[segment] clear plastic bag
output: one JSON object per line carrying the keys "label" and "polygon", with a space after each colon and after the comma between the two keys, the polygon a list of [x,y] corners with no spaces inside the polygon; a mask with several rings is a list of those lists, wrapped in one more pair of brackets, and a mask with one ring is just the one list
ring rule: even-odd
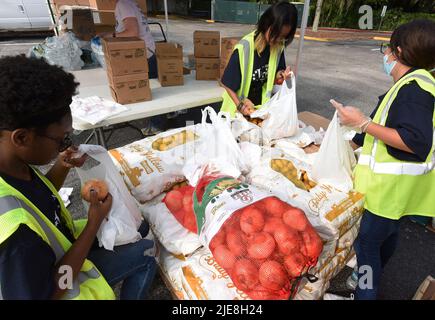
{"label": "clear plastic bag", "polygon": [[34,56],[39,58],[43,58],[50,64],[59,66],[68,71],[80,70],[85,65],[81,58],[83,53],[81,49],[82,42],[78,40],[72,32],[68,32],[58,36],[49,37],[45,39],[44,42],[32,48],[29,54],[30,56]]}

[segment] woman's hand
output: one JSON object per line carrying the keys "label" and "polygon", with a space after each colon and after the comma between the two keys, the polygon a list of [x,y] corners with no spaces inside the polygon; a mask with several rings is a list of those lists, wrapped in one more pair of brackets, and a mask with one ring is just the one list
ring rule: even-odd
{"label": "woman's hand", "polygon": [[77,154],[78,150],[77,146],[72,146],[63,152],[59,154],[58,161],[63,167],[70,169],[76,167],[82,167],[87,158],[87,155],[85,154],[79,158],[74,158],[74,155]]}
{"label": "woman's hand", "polygon": [[335,107],[338,112],[339,120],[340,118],[340,123],[346,126],[354,128],[361,128],[371,119],[362,113],[358,108],[351,106],[343,106],[343,104],[339,103],[331,98],[330,103]]}
{"label": "woman's hand", "polygon": [[288,67],[284,70],[279,70],[276,75],[276,78],[275,83],[279,85],[281,85],[285,80],[289,79],[291,75],[291,71],[292,71],[290,66],[286,66]]}
{"label": "woman's hand", "polygon": [[255,111],[255,107],[253,103],[249,99],[245,99],[243,102],[243,105],[240,111],[244,116],[249,116]]}

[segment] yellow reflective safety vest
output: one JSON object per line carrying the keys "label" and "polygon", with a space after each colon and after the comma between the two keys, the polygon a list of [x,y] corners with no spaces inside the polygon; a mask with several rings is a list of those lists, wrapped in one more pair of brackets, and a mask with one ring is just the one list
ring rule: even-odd
{"label": "yellow reflective safety vest", "polygon": [[[254,61],[255,45],[254,35],[255,37],[255,30],[240,40],[240,42],[235,46],[234,50],[238,50],[241,75],[241,82],[239,90],[236,93],[240,100],[242,100],[248,97],[252,79]],[[284,49],[284,44],[275,48],[271,48],[268,66],[268,77],[267,82],[263,87],[261,105],[254,107],[259,108],[271,98],[277,70],[278,62],[281,55]],[[221,107],[221,111],[229,113],[231,117],[235,116],[237,106],[235,104],[227,92],[225,91],[223,95],[223,102]]]}
{"label": "yellow reflective safety vest", "polygon": [[[365,195],[365,208],[375,214],[387,218],[396,220],[406,215],[417,215],[435,217],[435,137],[435,112],[433,116],[434,135],[432,148],[425,162],[409,162],[399,160],[389,154],[384,142],[366,133],[362,151],[355,169],[355,189]],[[411,81],[415,81],[424,90],[435,96],[435,81],[431,74],[423,69],[419,69],[401,78],[387,93],[383,99],[374,117],[373,122],[384,126],[388,117],[389,110],[400,89]]]}
{"label": "yellow reflective safety vest", "polygon": [[[52,249],[55,254],[57,264],[72,245],[71,243],[40,210],[21,193],[7,183],[0,176],[0,244],[6,240],[18,229],[21,224],[25,224],[45,241]],[[73,282],[72,289],[67,289],[62,299],[69,300],[88,300],[99,299],[106,300],[115,298],[114,292],[99,271],[91,261],[85,260],[79,274]],[[57,191],[48,179],[37,170],[33,169],[57,198],[61,207],[61,214],[74,237],[78,237],[86,224],[86,220],[82,220],[74,221],[65,206]],[[0,300],[2,298],[0,285]]]}

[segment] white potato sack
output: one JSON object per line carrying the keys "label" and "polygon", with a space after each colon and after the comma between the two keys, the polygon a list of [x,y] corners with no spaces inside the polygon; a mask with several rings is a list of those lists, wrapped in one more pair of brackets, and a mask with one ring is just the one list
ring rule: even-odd
{"label": "white potato sack", "polygon": [[188,127],[171,130],[160,134],[137,141],[122,147],[111,150],[109,152],[113,160],[132,195],[142,204],[167,190],[173,185],[185,180],[182,169],[187,159],[193,157],[196,142],[201,139],[201,135],[197,132],[197,126],[188,126]]}
{"label": "white potato sack", "polygon": [[187,300],[249,300],[249,297],[242,291],[236,288],[226,271],[216,262],[211,253],[207,248],[204,247],[194,252],[191,256],[181,259],[174,256],[162,249],[160,255],[159,262],[165,277],[170,283],[171,287],[171,291],[181,298]]}
{"label": "white potato sack", "polygon": [[[317,185],[311,178],[312,167],[309,163],[299,160],[302,156],[300,152],[294,153],[296,157],[291,156],[287,152],[291,149],[286,149],[286,152],[281,149],[275,148],[269,149],[263,148],[264,152],[259,163],[255,165],[246,177],[246,181],[253,185],[268,191],[291,205],[298,207],[305,211],[307,217],[323,239],[337,239],[353,226],[361,215],[363,208],[363,203],[364,199],[362,194],[351,191],[347,192],[342,191],[331,184],[322,183]],[[309,154],[306,159],[310,159]]]}
{"label": "white potato sack", "polygon": [[295,297],[296,300],[318,300],[322,298],[330,284],[330,280],[338,274],[354,256],[353,244],[358,234],[360,220],[336,242],[335,250],[330,251],[324,255],[325,249],[322,253],[316,266],[311,271],[319,280],[314,283],[309,283],[304,279],[298,292]]}
{"label": "white potato sack", "polygon": [[179,223],[163,202],[162,202],[166,194],[162,194],[153,199],[145,204],[140,206],[140,209],[144,217],[149,223],[154,234],[162,245],[164,246],[166,250],[175,255],[182,255],[186,256],[192,253],[201,246],[198,235],[190,232]]}

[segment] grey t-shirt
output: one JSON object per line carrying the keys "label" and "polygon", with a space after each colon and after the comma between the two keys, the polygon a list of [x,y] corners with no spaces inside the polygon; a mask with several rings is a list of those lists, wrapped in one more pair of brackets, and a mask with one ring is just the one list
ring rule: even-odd
{"label": "grey t-shirt", "polygon": [[116,26],[116,32],[123,32],[125,28],[123,20],[130,17],[134,17],[137,19],[139,27],[139,37],[144,40],[147,48],[147,57],[150,58],[154,54],[155,50],[155,43],[148,25],[147,20],[145,16],[141,11],[138,5],[135,0],[118,0],[116,6],[115,10]]}

